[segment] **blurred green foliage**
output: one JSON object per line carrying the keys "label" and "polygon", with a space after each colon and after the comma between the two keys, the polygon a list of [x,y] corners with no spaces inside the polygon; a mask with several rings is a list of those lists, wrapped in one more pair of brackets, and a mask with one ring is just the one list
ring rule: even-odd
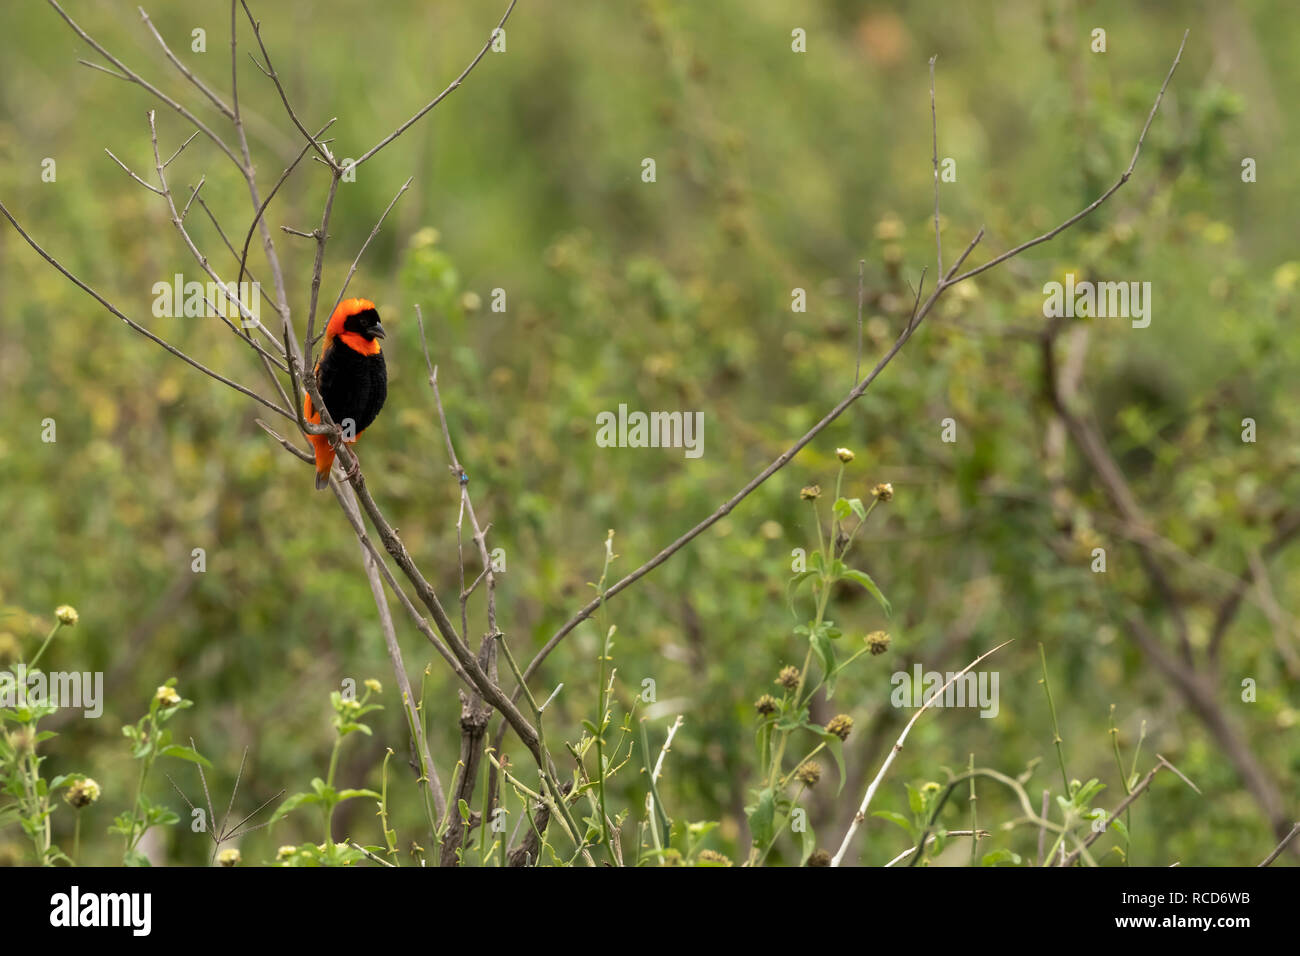
{"label": "blurred green foliage", "polygon": [[[1042,285],[1067,273],[1153,283],[1152,327],[1095,319],[1079,392],[1160,533],[1199,650],[1226,589],[1298,494],[1296,183],[1296,19],[1289,3],[1149,5],[1033,0],[996,4],[648,0],[590,5],[523,0],[507,30],[507,52],[490,54],[459,90],[340,188],[321,299],[331,300],[364,238],[407,175],[416,180],[371,246],[349,291],[375,299],[388,331],[389,404],[357,448],[377,499],[447,603],[456,599],[456,485],[449,476],[412,307],[422,305],[453,437],[492,545],[506,550],[499,619],[522,661],[593,594],[607,528],[616,528],[621,575],[708,514],[819,419],[854,383],[858,259],[866,259],[865,366],[875,364],[905,323],[923,266],[934,283],[928,57],[935,53],[940,156],[957,158],[957,180],[942,187],[947,262],[985,225],[974,264],[1056,224],[1102,192],[1122,170],[1185,27],[1192,38],[1130,183],[1080,227],[953,291],[863,399],[707,535],[608,606],[622,707],[654,679],[658,701],[639,708],[655,750],[676,713],[686,715],[658,788],[674,818],[722,823],[705,842],[738,861],[749,851],[743,808],[756,777],[754,700],[803,655],[783,596],[794,548],[816,546],[802,485],[833,480],[837,445],[854,449],[845,495],[891,481],[897,494],[855,546],[855,559],[893,601],[892,620],[858,587],[835,593],[836,623],[852,639],[887,628],[892,646],[842,678],[834,702],[857,726],[843,747],[849,785],[813,790],[812,823],[831,851],[908,713],[889,706],[890,674],[913,666],[955,671],[1000,640],[1001,712],[937,711],[920,720],[874,806],[907,814],[907,790],[976,762],[1013,774],[1042,757],[1029,792],[1053,785],[1053,745],[1036,644],[1046,645],[1070,776],[1104,781],[1101,806],[1123,794],[1107,732],[1111,704],[1127,759],[1145,722],[1144,755],[1163,753],[1200,786],[1204,797],[1162,777],[1130,814],[1134,863],[1254,864],[1276,843],[1257,805],[1194,714],[1129,640],[1112,609],[1160,615],[1124,530],[1095,520],[1109,506],[1072,451],[1058,488],[1044,460],[1050,414],[1041,385]],[[45,652],[44,667],[106,672],[104,717],[53,721],[49,773],[89,773],[105,791],[81,822],[85,863],[118,863],[121,841],[91,838],[134,801],[132,756],[120,732],[170,675],[193,705],[170,728],[212,761],[213,793],[228,793],[246,746],[241,805],[303,790],[331,753],[330,696],[346,680],[383,679],[383,707],[340,756],[340,787],[377,789],[388,746],[390,819],[402,843],[424,842],[424,814],[405,763],[406,728],[356,541],[331,497],[253,423],[262,411],[138,337],[40,261],[9,227],[0,230],[0,488],[0,663],[39,644],[56,604],[74,604],[82,619]],[[0,196],[44,247],[125,311],[214,368],[266,390],[256,359],[215,320],[152,318],[152,283],[198,276],[160,202],[103,155],[105,146],[144,176],[151,167],[145,92],[74,62],[93,55],[44,3],[7,6],[0,108]],[[488,3],[254,3],[295,107],[313,129],[332,117],[335,154],[359,156],[461,71],[501,12]],[[1296,810],[1298,677],[1276,645],[1298,637],[1247,600],[1228,637],[1212,693]],[[226,132],[224,122],[162,58],[131,3],[66,1],[70,15],[131,65]],[[546,662],[539,678],[552,740],[576,739],[595,706],[599,631],[587,622]],[[595,416],[618,407],[705,412],[704,454],[596,447]],[[229,84],[228,12],[222,4],[145,4],[164,37],[218,91]],[[279,231],[316,225],[328,175],[308,160],[270,208],[301,332],[314,245]],[[240,91],[264,194],[300,144],[269,82],[240,54]],[[247,191],[229,163],[199,138],[170,167],[181,197],[205,175],[204,198],[237,244],[249,225]],[[456,684],[400,612],[397,629],[414,682],[431,659],[426,712],[434,757],[448,781],[458,741]],[[319,821],[297,813],[244,841],[244,861],[272,860],[277,846],[317,840]],[[180,825],[143,850],[157,862],[206,863],[212,844]],[[907,847],[887,821],[869,820],[848,860],[881,863]],[[336,834],[383,842],[366,799],[336,808]],[[234,278],[221,238],[196,210],[189,221],[204,252]],[[1285,551],[1270,562],[1272,588],[1286,609],[1300,565]],[[629,772],[611,782],[611,804],[642,808],[645,782]],[[989,788],[979,803],[984,821],[1016,816],[1011,795]],[[158,108],[164,155],[190,134],[180,116]],[[1033,832],[991,837],[992,843],[1033,859]],[[5,860],[30,862],[30,848],[11,830],[0,836]],[[198,774],[179,764],[174,779],[198,803]],[[1108,52],[1088,52],[1093,27],[1108,29]],[[1097,543],[1109,552],[1105,576],[1088,570]],[[69,842],[67,812],[54,814],[55,842]],[[194,28],[207,29],[207,53],[188,52]],[[1245,156],[1259,161],[1258,183],[1240,181]],[[798,862],[794,843],[777,845],[771,861]],[[940,421],[958,422],[958,442],[940,442]],[[793,28],[807,30],[808,53],[791,52]],[[160,777],[149,798],[181,803]],[[1240,441],[1244,417],[1258,422],[1258,442]],[[807,312],[791,312],[792,289],[807,290]],[[1241,702],[1242,679],[1258,681],[1258,700]],[[641,181],[643,158],[656,159],[656,182]]]}

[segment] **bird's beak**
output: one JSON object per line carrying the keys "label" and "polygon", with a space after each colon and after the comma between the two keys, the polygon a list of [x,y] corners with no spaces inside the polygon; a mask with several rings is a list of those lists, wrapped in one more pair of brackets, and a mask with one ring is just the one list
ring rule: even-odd
{"label": "bird's beak", "polygon": [[372,338],[377,338],[381,339],[386,337],[386,333],[381,324],[377,323],[369,330]]}

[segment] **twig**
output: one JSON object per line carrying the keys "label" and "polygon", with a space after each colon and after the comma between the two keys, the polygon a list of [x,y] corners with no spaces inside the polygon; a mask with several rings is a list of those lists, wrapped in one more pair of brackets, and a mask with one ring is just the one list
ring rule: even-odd
{"label": "twig", "polygon": [[498,32],[503,29],[518,0],[512,0],[499,22],[478,54],[454,81],[432,100],[390,134],[366,152],[350,166],[355,169],[401,135],[460,86],[489,50]]}
{"label": "twig", "polygon": [[1,201],[0,212],[10,223],[29,246],[66,278],[132,329],[160,346],[173,355],[212,378],[248,397],[281,416],[294,420],[294,415],[259,394],[209,368],[128,317],[95,290],[69,271],[48,253],[23,229]]}
{"label": "twig", "polygon": [[857,353],[854,380],[855,385],[861,378],[861,361],[863,345],[863,312],[865,291],[864,286],[865,259],[859,259],[857,311]]}
{"label": "twig", "polygon": [[263,71],[272,81],[281,99],[289,118],[323,161],[334,173],[337,178],[342,173],[342,168],[323,144],[306,129],[290,103],[286,92],[273,65],[265,44],[262,39],[260,31],[260,22],[254,19],[246,0],[240,0],[260,49],[266,65]]}
{"label": "twig", "polygon": [[[376,557],[365,545],[361,544],[363,563],[371,589],[400,696],[413,730],[413,746],[422,763],[420,784],[429,790],[433,798],[436,817],[441,820],[446,814],[446,800],[439,775],[430,753],[424,727],[424,720],[416,705],[416,699],[412,691],[406,671]],[[360,515],[351,489],[335,481],[332,486],[341,505],[356,522],[360,523]]]}
{"label": "twig", "polygon": [[877,774],[868,787],[861,804],[850,825],[836,854],[832,860],[831,867],[840,866],[858,828],[865,820],[872,799],[897,754],[902,751],[904,742],[913,726],[934,701],[943,695],[946,689],[985,659],[1013,641],[1006,641],[979,656],[961,671],[955,674],[931,696],[927,698],[908,722],[900,734]]}
{"label": "twig", "polygon": [[122,78],[141,87],[182,116],[206,136],[233,162],[243,170],[243,166],[228,145],[190,111],[134,72],[89,35],[63,10],[56,0],[46,0],[77,35],[110,63],[120,71]]}
{"label": "twig", "polygon": [[211,89],[188,68],[171,50],[155,26],[143,7],[137,7],[143,21],[158,43],[168,60],[198,89],[216,106],[219,111],[229,119],[233,120],[235,115],[232,109]]}
{"label": "twig", "polygon": [[409,189],[414,177],[409,177],[401,187],[386,208],[365,240],[353,261],[344,281],[334,307],[336,309],[345,296],[349,284],[356,272],[360,261],[371,241],[375,238],[388,215],[401,197]]}
{"label": "twig", "polygon": [[935,65],[938,55],[934,55],[929,59],[930,79],[930,97],[932,117],[932,154],[934,185],[934,224],[936,247],[937,266],[936,275],[944,275],[940,226],[940,180],[937,151],[937,116],[935,94]]}
{"label": "twig", "polygon": [[1261,868],[1267,867],[1278,858],[1279,855],[1285,850],[1287,846],[1296,836],[1300,831],[1300,822],[1298,822],[1267,857],[1257,866]]}
{"label": "twig", "polygon": [[[980,839],[990,835],[990,831],[983,829],[968,829],[964,830],[950,830],[946,832],[946,836],[971,836],[974,845]],[[884,864],[885,868],[892,867],[916,851],[918,847],[912,846]],[[930,834],[925,841],[927,845],[938,838],[938,834]]]}
{"label": "twig", "polygon": [[1159,762],[1133,789],[1119,805],[1106,816],[1107,826],[1101,830],[1095,830],[1084,840],[1081,846],[1071,853],[1059,865],[1063,867],[1071,867],[1085,849],[1098,839],[1109,828],[1110,822],[1118,818],[1148,787],[1158,772],[1165,769],[1171,770],[1196,791],[1200,792],[1188,779],[1163,757],[1157,754]]}
{"label": "twig", "polygon": [[349,846],[360,852],[368,859],[382,866],[389,867],[394,867],[397,865],[379,857],[370,851],[361,846],[354,841],[349,841]]}
{"label": "twig", "polygon": [[1131,177],[1148,131],[1171,79],[1179,63],[1190,30],[1186,30],[1177,53],[1157,96],[1139,137],[1129,165],[1117,181],[1099,197],[1082,210],[1053,229],[1020,245],[957,277],[954,282],[962,281],[975,276],[1033,247],[1049,240],[1085,217],[1101,205]]}
{"label": "twig", "polygon": [[1148,130],[1180,58],[1187,37],[1186,33],[1140,135],[1128,168],[1116,183],[1096,200],[1056,228],[995,258],[985,265],[961,274],[956,273],[985,233],[982,227],[949,272],[938,274],[936,286],[897,341],[876,366],[851,392],[801,438],[743,487],[716,511],[666,547],[644,564],[613,585],[598,599],[594,599],[576,613],[549,639],[524,672],[526,677],[531,676],[555,647],[580,623],[596,610],[602,601],[614,596],[662,564],[706,530],[731,512],[739,503],[776,472],[786,465],[807,444],[834,421],[863,394],[918,328],[943,293],[952,286],[991,268],[1054,236],[1093,212],[1130,178]]}

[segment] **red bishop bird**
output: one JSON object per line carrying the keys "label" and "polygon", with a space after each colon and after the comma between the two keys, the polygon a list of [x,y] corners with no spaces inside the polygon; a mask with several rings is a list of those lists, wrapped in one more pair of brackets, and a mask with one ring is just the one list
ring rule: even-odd
{"label": "red bishop bird", "polygon": [[[384,405],[387,393],[386,365],[379,341],[385,334],[374,303],[361,297],[342,300],[333,312],[326,328],[322,353],[314,371],[321,396],[334,422],[345,429],[350,445],[371,425]],[[317,490],[327,487],[335,452],[328,435],[307,435],[315,452]],[[303,411],[307,422],[320,423],[320,413],[313,408],[310,396],[305,395]]]}

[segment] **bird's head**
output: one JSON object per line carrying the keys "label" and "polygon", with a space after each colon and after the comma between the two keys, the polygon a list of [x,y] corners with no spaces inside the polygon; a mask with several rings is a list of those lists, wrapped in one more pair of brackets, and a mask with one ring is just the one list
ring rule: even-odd
{"label": "bird's head", "polygon": [[326,331],[326,345],[335,338],[341,338],[346,345],[363,354],[375,354],[381,350],[378,340],[386,336],[374,303],[368,299],[352,298],[341,301],[329,320]]}

